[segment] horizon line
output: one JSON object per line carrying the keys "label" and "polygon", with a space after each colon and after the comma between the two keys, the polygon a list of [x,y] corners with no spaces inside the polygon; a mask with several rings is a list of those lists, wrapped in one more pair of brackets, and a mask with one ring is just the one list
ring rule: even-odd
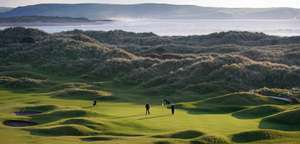
{"label": "horizon line", "polygon": [[55,4],[60,5],[58,4],[65,5],[72,5],[89,4],[98,4],[115,5],[138,5],[149,4],[166,5],[186,6],[192,6],[208,8],[220,8],[237,9],[264,9],[281,8],[299,9],[300,9],[300,7],[220,7],[216,6],[216,7],[211,6],[207,6],[192,4],[182,4],[164,3],[157,2],[145,3],[131,3],[127,4],[119,3],[103,3],[99,2],[101,3],[40,3],[34,4],[22,5],[13,7],[7,6],[2,6],[0,7],[7,8],[14,8],[30,6],[39,5],[53,5]]}

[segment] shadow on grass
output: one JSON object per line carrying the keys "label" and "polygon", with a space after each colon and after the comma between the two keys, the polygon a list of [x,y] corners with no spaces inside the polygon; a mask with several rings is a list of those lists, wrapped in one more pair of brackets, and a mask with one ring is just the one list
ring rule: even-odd
{"label": "shadow on grass", "polygon": [[211,106],[200,106],[195,108],[191,108],[181,107],[177,109],[181,109],[187,111],[187,113],[192,114],[226,114],[231,113],[242,110],[246,107],[238,106],[222,106],[215,105]]}
{"label": "shadow on grass", "polygon": [[94,106],[84,106],[86,107],[81,107],[85,109],[94,108]]}
{"label": "shadow on grass", "polygon": [[105,136],[98,136],[94,137],[91,137],[81,138],[82,141],[87,142],[103,141],[110,141],[116,139],[116,138]]}
{"label": "shadow on grass", "polygon": [[166,114],[162,115],[150,116],[146,116],[143,118],[136,119],[139,120],[143,120],[152,119],[164,117],[173,116],[170,114]]}
{"label": "shadow on grass", "polygon": [[264,116],[254,115],[242,115],[238,113],[233,113],[232,116],[239,119],[255,119],[263,117]]}
{"label": "shadow on grass", "polygon": [[299,131],[300,129],[300,123],[297,125],[287,125],[281,124],[271,123],[264,120],[262,120],[259,125],[259,128],[264,129],[272,129],[276,130],[289,131]]}
{"label": "shadow on grass", "polygon": [[129,115],[125,116],[115,117],[115,119],[120,119],[131,118],[143,116],[146,114],[136,114],[134,115]]}

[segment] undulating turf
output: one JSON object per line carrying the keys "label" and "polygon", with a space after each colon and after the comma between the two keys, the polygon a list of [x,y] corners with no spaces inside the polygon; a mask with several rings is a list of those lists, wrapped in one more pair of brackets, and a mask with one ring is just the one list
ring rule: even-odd
{"label": "undulating turf", "polygon": [[[38,144],[47,143],[78,144],[90,142],[95,143],[113,144],[117,143],[174,144],[216,144],[239,143],[269,143],[300,142],[299,135],[299,119],[298,114],[299,110],[298,105],[290,105],[286,103],[274,100],[264,96],[246,93],[234,93],[225,95],[221,95],[217,92],[198,98],[197,94],[183,93],[168,97],[171,101],[176,103],[176,111],[174,116],[169,109],[161,106],[161,100],[163,96],[144,92],[142,88],[136,87],[117,85],[111,82],[86,82],[74,79],[65,79],[53,76],[51,85],[45,85],[34,90],[30,90],[20,87],[20,90],[13,90],[4,86],[0,90],[0,101],[1,105],[0,112],[0,137],[3,143],[25,144],[34,143]],[[5,125],[4,122],[11,120],[29,121],[38,124],[30,126],[17,128]],[[151,103],[151,115],[145,116],[144,103]],[[26,115],[16,115],[16,112],[33,112],[37,113]],[[94,108],[91,101],[97,99],[98,102]],[[263,128],[277,129],[275,130],[269,130]],[[101,97],[109,97],[107,100]]]}
{"label": "undulating turf", "polygon": [[191,144],[227,144],[231,143],[228,139],[228,138],[222,136],[208,135],[203,135],[205,136],[201,136],[199,139],[191,141]]}
{"label": "undulating turf", "polygon": [[249,108],[244,110],[239,111],[232,114],[235,117],[243,119],[248,119],[264,117],[281,112],[285,110],[283,107],[272,105],[261,105],[263,106],[258,106]]}
{"label": "undulating turf", "polygon": [[275,139],[286,138],[296,138],[300,136],[299,133],[291,133],[278,131],[270,130],[256,130],[252,131],[248,131],[235,134],[232,136],[232,140],[235,142],[251,142],[265,140]]}
{"label": "undulating turf", "polygon": [[262,128],[268,128],[281,130],[292,131],[299,131],[300,129],[300,108],[294,108],[296,109],[287,110],[283,112],[276,114],[270,116],[263,119],[262,120],[260,126]]}
{"label": "undulating turf", "polygon": [[186,139],[190,139],[198,137],[203,135],[205,133],[203,133],[199,131],[191,130],[187,130],[185,131],[181,131],[173,133],[161,135],[157,135],[153,137],[160,138],[171,138]]}
{"label": "undulating turf", "polygon": [[35,135],[50,136],[85,136],[94,135],[98,134],[98,133],[86,127],[77,125],[61,125],[57,126],[45,127],[38,128],[26,129],[31,132],[31,134]]}

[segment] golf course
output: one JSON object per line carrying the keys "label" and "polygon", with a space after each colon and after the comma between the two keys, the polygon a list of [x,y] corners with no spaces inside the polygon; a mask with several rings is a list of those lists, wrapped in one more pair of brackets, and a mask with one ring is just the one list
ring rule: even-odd
{"label": "golf course", "polygon": [[[124,46],[129,40],[114,40],[127,35],[133,41],[143,36],[137,43],[162,40],[177,41],[177,45],[183,37],[166,38],[148,34],[137,34],[118,31],[112,32],[83,32],[78,31],[53,34],[48,34],[35,29],[15,28],[0,31],[0,123],[0,138],[2,144],[79,144],[83,143],[124,144],[128,143],[145,144],[228,144],[232,143],[291,144],[300,144],[300,105],[298,101],[299,95],[299,70],[297,59],[290,58],[285,61],[277,61],[276,55],[265,58],[271,62],[264,62],[242,56],[245,51],[241,48],[239,54],[235,51],[224,54],[215,52],[216,47],[212,46],[204,52],[193,55],[179,52],[172,55],[165,55],[154,50],[157,55],[146,56],[144,52],[136,50],[133,46],[127,46],[132,49],[111,48],[108,42],[114,43],[118,48]],[[254,50],[277,51],[284,51],[284,44],[272,46],[252,46]],[[162,99],[168,99],[176,107],[173,115],[169,106],[162,106]],[[249,34],[252,37],[260,34],[237,33],[233,32],[227,35],[241,36],[245,37]],[[151,104],[150,115],[145,115],[145,104]],[[294,50],[299,48],[299,44],[289,45]],[[222,34],[215,36],[211,36],[223,39]],[[275,37],[278,42],[282,39]],[[94,107],[93,101],[98,102]],[[284,43],[290,39],[286,38]],[[224,49],[229,48],[223,45]]]}
{"label": "golf course", "polygon": [[[234,93],[233,95],[240,96],[243,101],[228,105],[225,103],[221,105],[214,101],[223,98],[216,95],[215,99],[205,99],[194,102],[182,102],[181,99],[176,99],[176,104],[177,108],[176,112],[173,116],[170,110],[161,106],[161,100],[162,96],[144,94],[142,90],[132,87],[113,86],[110,81],[89,83],[79,82],[70,82],[58,80],[59,85],[57,86],[46,88],[48,90],[36,90],[37,92],[18,91],[1,89],[1,122],[0,136],[4,143],[64,143],[68,144],[75,143],[158,143],[190,143],[194,144],[203,143],[223,144],[228,143],[284,143],[293,141],[295,143],[300,142],[300,133],[296,131],[300,129],[298,122],[300,109],[298,105],[290,105],[269,99],[265,96],[259,95],[252,95],[248,97],[249,93]],[[150,115],[145,115],[144,103],[150,103],[152,106]],[[279,116],[278,122],[263,122],[264,119],[270,118]],[[24,125],[19,126],[17,121],[22,121],[33,122],[33,125]],[[11,126],[4,123],[10,120],[16,120],[15,125]],[[98,98],[98,103],[94,108],[92,105],[92,100]],[[284,121],[288,125],[281,125],[280,121]],[[189,93],[181,96],[189,97]],[[279,117],[285,114],[289,115],[285,117]],[[97,92],[99,93],[90,93],[90,91]]]}

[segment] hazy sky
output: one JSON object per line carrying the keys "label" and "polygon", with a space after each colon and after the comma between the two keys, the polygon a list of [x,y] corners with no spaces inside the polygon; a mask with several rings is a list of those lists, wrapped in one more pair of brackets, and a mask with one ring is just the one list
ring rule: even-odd
{"label": "hazy sky", "polygon": [[300,0],[0,0],[0,7],[8,6],[11,7],[21,6],[34,4],[43,3],[119,3],[123,4],[142,3],[161,3],[182,4],[190,4],[203,6],[220,7],[289,7],[300,8]]}

